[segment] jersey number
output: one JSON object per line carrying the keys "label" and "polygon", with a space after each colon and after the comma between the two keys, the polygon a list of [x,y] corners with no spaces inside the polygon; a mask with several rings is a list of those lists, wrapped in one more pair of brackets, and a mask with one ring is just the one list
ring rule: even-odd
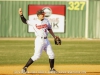
{"label": "jersey number", "polygon": [[47,29],[45,29],[45,32],[47,32]]}

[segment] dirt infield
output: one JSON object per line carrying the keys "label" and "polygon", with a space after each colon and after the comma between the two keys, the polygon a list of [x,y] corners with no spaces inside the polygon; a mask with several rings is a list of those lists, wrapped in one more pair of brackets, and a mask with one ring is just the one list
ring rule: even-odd
{"label": "dirt infield", "polygon": [[[56,70],[60,73],[56,74],[52,74],[53,75],[100,75],[100,65],[57,65],[55,66]],[[50,74],[49,71],[49,65],[33,65],[29,67],[28,70],[28,74],[26,75],[51,75],[51,72]],[[0,75],[9,75],[7,74],[13,75],[18,74],[19,75],[23,75],[21,74],[21,70],[23,66],[24,65],[15,65],[17,66],[14,65],[12,66],[0,66]]]}

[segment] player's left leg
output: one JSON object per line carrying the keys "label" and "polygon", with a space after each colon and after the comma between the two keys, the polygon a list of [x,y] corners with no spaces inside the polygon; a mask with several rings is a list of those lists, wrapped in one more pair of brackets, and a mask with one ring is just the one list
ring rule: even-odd
{"label": "player's left leg", "polygon": [[47,38],[47,45],[46,43],[45,51],[49,57],[50,69],[50,71],[57,72],[54,68],[54,59],[55,61],[54,57],[54,53],[51,46],[49,41],[48,40]]}

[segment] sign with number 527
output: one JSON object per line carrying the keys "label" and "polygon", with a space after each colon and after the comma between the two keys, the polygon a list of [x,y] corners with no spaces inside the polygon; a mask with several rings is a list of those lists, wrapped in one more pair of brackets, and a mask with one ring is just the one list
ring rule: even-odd
{"label": "sign with number 527", "polygon": [[72,1],[67,4],[69,4],[68,9],[71,10],[83,10],[85,6],[86,3],[84,2],[80,2]]}

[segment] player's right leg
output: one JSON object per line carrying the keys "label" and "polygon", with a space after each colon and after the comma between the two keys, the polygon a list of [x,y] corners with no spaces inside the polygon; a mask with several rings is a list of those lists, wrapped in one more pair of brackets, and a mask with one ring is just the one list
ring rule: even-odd
{"label": "player's right leg", "polygon": [[41,57],[39,56],[41,56],[44,45],[44,41],[40,38],[37,37],[35,41],[35,48],[34,48],[35,50],[34,55],[30,58],[34,61],[35,61]]}
{"label": "player's right leg", "polygon": [[27,71],[27,69],[34,61],[30,58],[24,67],[23,66],[22,73],[26,73]]}
{"label": "player's right leg", "polygon": [[[41,40],[36,38],[35,43],[35,49],[34,47],[35,50],[34,55],[31,57],[23,68],[22,71],[22,73],[26,73],[27,72],[27,68],[35,61],[40,58],[43,48],[43,44],[41,44]],[[40,41],[39,42],[39,40],[40,40]]]}

